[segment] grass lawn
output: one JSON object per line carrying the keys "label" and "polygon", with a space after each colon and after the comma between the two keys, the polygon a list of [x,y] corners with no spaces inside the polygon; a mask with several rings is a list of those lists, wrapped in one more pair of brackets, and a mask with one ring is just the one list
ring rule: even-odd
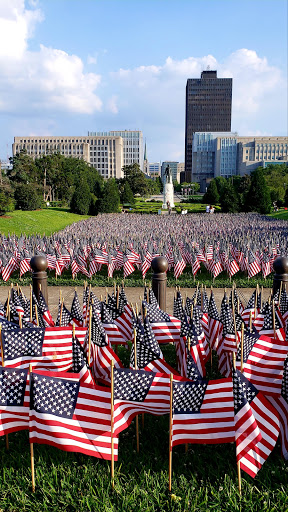
{"label": "grass lawn", "polygon": [[277,219],[288,220],[288,210],[287,210],[282,209],[277,212],[274,212],[268,215],[270,216]]}
{"label": "grass lawn", "polygon": [[85,216],[73,214],[68,209],[62,208],[52,207],[47,209],[32,211],[23,211],[19,210],[7,213],[7,215],[0,217],[0,232],[6,235],[15,233],[18,237],[22,233],[28,235],[38,234],[42,236],[44,235],[49,236],[55,232],[64,229],[67,225],[89,218],[89,216]]}

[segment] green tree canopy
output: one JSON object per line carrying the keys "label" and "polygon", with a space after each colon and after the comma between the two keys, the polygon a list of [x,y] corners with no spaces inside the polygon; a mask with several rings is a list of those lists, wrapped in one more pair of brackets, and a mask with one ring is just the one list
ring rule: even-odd
{"label": "green tree canopy", "polygon": [[16,183],[14,184],[21,183],[27,184],[30,183],[40,183],[40,178],[37,167],[34,160],[31,156],[27,155],[26,150],[21,150],[19,153],[9,159],[11,164],[12,164],[12,168],[7,170],[7,176],[11,182]]}
{"label": "green tree canopy", "polygon": [[247,195],[246,202],[246,211],[252,211],[264,214],[270,213],[271,209],[271,199],[269,189],[266,183],[264,175],[263,168],[259,167],[251,173],[251,184]]}
{"label": "green tree canopy", "polygon": [[70,207],[72,212],[82,215],[87,215],[90,209],[91,199],[91,194],[90,189],[85,177],[81,176],[72,197]]}
{"label": "green tree canopy", "polygon": [[9,183],[7,183],[3,182],[0,186],[0,214],[1,216],[5,214],[5,213],[9,211],[13,211],[15,207],[14,194],[13,190]]}
{"label": "green tree canopy", "polygon": [[136,163],[129,165],[123,167],[124,176],[124,180],[128,182],[132,191],[134,195],[139,194],[142,196],[149,194],[149,186],[147,182],[149,181],[141,170],[139,164]]}
{"label": "green tree canopy", "polygon": [[104,184],[103,195],[99,202],[99,206],[98,211],[101,213],[110,213],[119,212],[120,202],[120,197],[117,184],[114,178],[109,178]]}
{"label": "green tree canopy", "polygon": [[128,182],[126,181],[124,184],[121,196],[121,201],[123,204],[127,203],[134,204],[135,200],[133,193],[130,186]]}
{"label": "green tree canopy", "polygon": [[222,194],[220,197],[220,203],[222,211],[222,212],[227,213],[231,213],[239,211],[239,203],[237,194],[234,187],[231,179],[227,179],[229,180],[224,180],[226,181],[225,186],[223,189]]}
{"label": "green tree canopy", "polygon": [[215,179],[212,179],[208,187],[207,191],[204,195],[203,198],[203,202],[209,204],[218,204],[220,199],[220,195],[218,191]]}

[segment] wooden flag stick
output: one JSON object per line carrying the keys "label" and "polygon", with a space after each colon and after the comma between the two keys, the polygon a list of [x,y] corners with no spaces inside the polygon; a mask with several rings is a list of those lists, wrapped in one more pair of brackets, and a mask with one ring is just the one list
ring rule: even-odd
{"label": "wooden flag stick", "polygon": [[241,372],[243,373],[244,364],[243,357],[244,341],[244,323],[243,321],[241,328]]}
{"label": "wooden flag stick", "polygon": [[39,324],[38,311],[37,305],[35,303],[35,309],[36,323],[37,327],[39,327]]}
{"label": "wooden flag stick", "polygon": [[[237,461],[237,466],[238,482],[238,486],[240,497],[242,494],[242,489],[241,472],[240,461],[241,460]],[[234,351],[232,358],[233,364],[234,371],[236,368],[236,355]]]}
{"label": "wooden flag stick", "polygon": [[62,320],[63,309],[64,303],[64,299],[62,299],[60,308],[60,312],[59,325],[61,328]]}
{"label": "wooden flag stick", "polygon": [[276,335],[275,318],[275,303],[273,298],[272,301],[272,312],[273,326],[274,340],[276,340]]}
{"label": "wooden flag stick", "polygon": [[90,306],[89,313],[89,326],[88,343],[88,366],[90,366],[91,358],[91,340],[92,322],[92,306]]}
{"label": "wooden flag stick", "polygon": [[32,324],[33,316],[33,311],[32,307],[33,309],[32,296],[32,285],[30,285],[30,321]]}
{"label": "wooden flag stick", "polygon": [[[136,371],[138,369],[137,360],[137,356],[136,337],[136,330],[134,327],[134,366]],[[135,418],[136,424],[136,439],[137,453],[139,453],[139,419],[137,414]]]}
{"label": "wooden flag stick", "polygon": [[[32,491],[34,494],[35,490],[35,474],[34,455],[34,444],[32,443],[30,443],[30,449],[31,467],[31,471],[32,487]],[[32,366],[30,363],[29,368],[29,378],[30,388],[31,386],[31,378]]]}
{"label": "wooden flag stick", "polygon": [[252,331],[252,311],[250,311],[249,318],[249,324],[250,334]]}
{"label": "wooden flag stick", "polygon": [[169,461],[168,484],[168,488],[169,492],[171,492],[172,486],[172,431],[173,411],[173,375],[171,372],[170,377],[170,404],[169,425]]}
{"label": "wooden flag stick", "polygon": [[111,482],[112,488],[114,491],[114,362],[112,359],[111,364]]}

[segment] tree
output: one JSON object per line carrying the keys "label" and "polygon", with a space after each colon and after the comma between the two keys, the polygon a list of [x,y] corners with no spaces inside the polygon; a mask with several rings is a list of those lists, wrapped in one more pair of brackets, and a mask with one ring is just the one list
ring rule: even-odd
{"label": "tree", "polygon": [[81,177],[73,194],[71,201],[70,207],[72,212],[82,215],[87,215],[89,211],[90,207],[91,199],[91,193],[87,182],[84,177]]}
{"label": "tree", "polygon": [[203,198],[203,202],[209,204],[218,204],[220,199],[220,195],[218,191],[215,179],[212,179],[208,187],[207,191],[204,195]]}
{"label": "tree", "polygon": [[121,196],[121,201],[124,205],[124,203],[134,204],[135,200],[133,193],[130,186],[128,182],[125,182],[123,188],[123,190]]}
{"label": "tree", "polygon": [[270,213],[271,209],[271,199],[269,190],[265,180],[263,169],[261,166],[251,172],[251,183],[248,195],[247,194],[246,205],[247,211],[252,211],[264,214]]}
{"label": "tree", "polygon": [[222,212],[227,213],[233,213],[239,211],[239,202],[237,194],[233,186],[232,180],[228,179],[230,180],[226,180],[225,187],[226,188],[223,188],[222,194],[220,198],[220,203],[222,211]]}
{"label": "tree", "polygon": [[139,193],[142,197],[149,193],[149,186],[147,182],[149,181],[141,170],[139,164],[135,163],[133,164],[124,166],[123,168],[124,176],[124,180],[128,182],[132,191],[134,195]]}
{"label": "tree", "polygon": [[99,207],[98,211],[102,213],[110,213],[119,212],[120,202],[120,197],[117,184],[114,178],[109,178],[105,183],[102,197],[99,202]]}
{"label": "tree", "polygon": [[27,184],[21,184],[16,186],[14,195],[16,204],[16,208],[21,210],[30,211],[35,210],[41,208],[42,204],[42,200],[41,196],[42,190],[38,187],[31,183]]}
{"label": "tree", "polygon": [[31,156],[27,155],[25,150],[21,150],[19,153],[9,159],[11,164],[12,164],[12,168],[7,170],[7,176],[11,182],[16,183],[21,183],[25,184],[32,183],[42,183],[40,175],[34,160]]}
{"label": "tree", "polygon": [[0,187],[0,214],[1,216],[5,214],[5,213],[9,211],[13,211],[15,207],[14,194],[12,188],[9,183],[2,183]]}

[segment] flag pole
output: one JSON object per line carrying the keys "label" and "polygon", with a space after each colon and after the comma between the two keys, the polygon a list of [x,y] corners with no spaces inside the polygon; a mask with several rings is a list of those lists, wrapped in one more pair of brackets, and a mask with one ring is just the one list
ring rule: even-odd
{"label": "flag pole", "polygon": [[38,312],[37,306],[35,303],[35,309],[36,323],[37,327],[39,327],[39,323]]}
{"label": "flag pole", "polygon": [[[241,472],[240,461],[241,460],[237,461],[237,466],[238,482],[238,486],[240,497],[242,494],[242,487]],[[233,367],[235,371],[236,369],[236,355],[234,351],[232,358],[233,363]]]}
{"label": "flag pole", "polygon": [[[30,451],[31,465],[31,469],[32,487],[32,491],[34,494],[35,490],[35,474],[34,455],[34,444],[32,443],[30,443]],[[30,390],[31,388],[31,378],[32,366],[30,363],[29,368],[29,380]]]}
{"label": "flag pole", "polygon": [[172,429],[173,409],[173,375],[171,372],[170,377],[170,405],[169,426],[169,463],[168,484],[168,489],[171,494],[172,484]]}
{"label": "flag pole", "polygon": [[114,362],[115,361],[111,360],[111,482],[112,488],[114,491]]}
{"label": "flag pole", "polygon": [[32,307],[33,309],[32,300],[32,285],[30,285],[30,321],[32,324],[33,316],[33,311]]}
{"label": "flag pole", "polygon": [[89,326],[88,343],[88,366],[90,366],[91,354],[91,339],[92,321],[92,306],[90,306],[89,311]]}
{"label": "flag pole", "polygon": [[243,356],[244,340],[244,321],[241,326],[241,372],[243,373],[244,362],[243,361]]}
{"label": "flag pole", "polygon": [[60,312],[59,325],[61,328],[62,321],[63,307],[64,303],[64,299],[62,299],[61,301]]}
{"label": "flag pole", "polygon": [[[6,366],[5,365],[4,357],[4,353],[2,341],[2,326],[0,323],[0,336],[1,354],[1,359],[2,367]],[[6,450],[9,451],[9,439],[8,434],[5,434],[6,444]]]}
{"label": "flag pole", "polygon": [[275,303],[273,298],[272,301],[272,315],[273,325],[274,341],[276,340],[276,335],[275,318]]}
{"label": "flag pole", "polygon": [[[139,453],[139,419],[137,414],[135,418],[136,426],[136,439],[137,453]],[[137,361],[137,356],[136,337],[136,330],[134,327],[134,362],[135,370],[139,369],[138,368]]]}

